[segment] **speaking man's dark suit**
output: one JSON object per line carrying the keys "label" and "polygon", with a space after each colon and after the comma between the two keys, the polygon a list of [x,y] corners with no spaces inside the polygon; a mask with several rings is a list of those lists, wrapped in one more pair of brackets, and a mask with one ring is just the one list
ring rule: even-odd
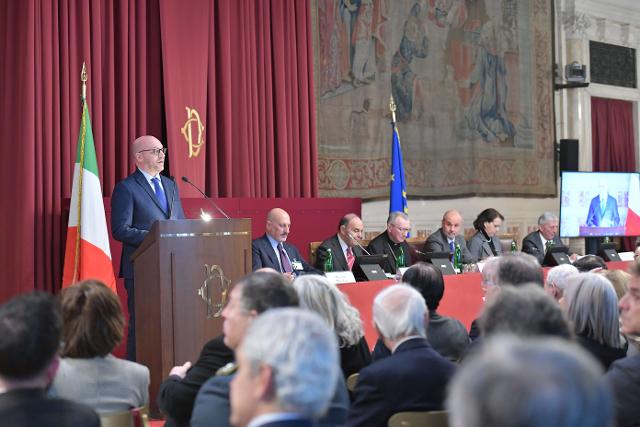
{"label": "speaking man's dark suit", "polygon": [[119,277],[124,278],[128,296],[129,322],[129,331],[127,343],[127,354],[130,359],[135,360],[135,307],[133,282],[134,274],[131,256],[141,243],[156,220],[177,219],[185,219],[177,187],[173,180],[160,175],[169,208],[167,212],[161,205],[153,189],[139,169],[116,185],[113,192],[111,203],[111,225],[113,237],[123,244],[121,257]]}
{"label": "speaking man's dark suit", "polygon": [[207,380],[215,375],[218,369],[226,365],[234,360],[234,352],[224,344],[224,335],[220,335],[205,344],[197,361],[187,372],[186,377],[170,376],[161,384],[157,398],[158,406],[167,417],[165,427],[188,426],[197,394],[201,387]]}
{"label": "speaking man's dark suit", "polygon": [[349,426],[386,427],[388,419],[395,413],[403,411],[421,411],[442,410],[446,388],[456,366],[444,358],[429,345],[426,339],[416,338],[401,343],[391,356],[381,359],[361,370],[354,392],[355,398],[350,409],[347,420]]}
{"label": "speaking man's dark suit", "polygon": [[0,424],[4,427],[75,427],[79,426],[94,427],[100,427],[100,419],[94,410],[86,405],[59,398],[48,398],[44,389],[19,389],[0,394]]}
{"label": "speaking man's dark suit", "polygon": [[[440,227],[436,232],[432,233],[427,239],[423,248],[423,252],[427,253],[434,252],[445,252],[450,250],[448,238]],[[456,235],[453,243],[459,245],[461,250],[461,261],[466,264],[476,262],[477,260],[469,251],[463,236]]]}
{"label": "speaking man's dark suit", "polygon": [[[336,234],[323,242],[317,249],[315,267],[321,270],[324,268],[324,262],[327,256],[327,249],[331,249],[333,260],[333,267],[334,271],[348,271],[349,269],[348,264],[337,235]],[[358,256],[363,255],[363,251],[359,247],[355,246],[351,248],[354,256]]]}
{"label": "speaking man's dark suit", "polygon": [[387,260],[383,268],[386,273],[396,274],[396,259],[401,253],[400,248],[402,248],[402,253],[404,253],[405,261],[405,266],[412,266],[411,249],[408,243],[404,241],[399,244],[392,241],[389,236],[387,231],[385,231],[370,242],[367,249],[371,254],[387,254],[388,256]]}
{"label": "speaking man's dark suit", "polygon": [[[277,271],[284,272],[279,259],[266,234],[252,241],[252,271],[262,268],[272,268]],[[317,270],[307,263],[295,246],[283,241],[283,246],[293,266],[294,261],[299,261],[303,266],[302,273],[322,274],[322,272]]]}
{"label": "speaking man's dark suit", "polygon": [[[616,199],[612,196],[608,195],[604,210],[601,209],[600,196],[594,197],[591,201],[586,221],[586,225],[595,227],[612,226],[618,226],[620,221]],[[607,224],[603,224],[604,221]]]}
{"label": "speaking man's dark suit", "polygon": [[[539,231],[534,231],[525,237],[522,242],[522,252],[530,254],[536,257],[541,264],[542,264],[545,255],[546,249],[542,243],[541,237]],[[554,246],[564,246],[559,236],[555,235],[552,240]]]}

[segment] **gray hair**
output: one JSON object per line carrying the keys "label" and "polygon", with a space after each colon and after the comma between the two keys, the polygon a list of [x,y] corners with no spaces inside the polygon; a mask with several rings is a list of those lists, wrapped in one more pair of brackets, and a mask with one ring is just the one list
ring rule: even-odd
{"label": "gray hair", "polygon": [[391,224],[396,218],[400,217],[408,221],[410,220],[408,215],[405,213],[401,211],[395,211],[390,213],[387,220],[387,224]]}
{"label": "gray hair", "polygon": [[324,276],[316,275],[305,275],[297,277],[292,284],[299,297],[301,307],[315,312],[321,316],[339,337],[341,347],[348,347],[357,344],[364,335],[363,325],[358,310],[353,307],[346,296]]}
{"label": "gray hair", "polygon": [[498,262],[500,258],[496,256],[492,256],[485,259],[481,274],[483,283],[486,285],[496,285],[496,276],[497,272]]}
{"label": "gray hair", "polygon": [[528,283],[536,283],[542,287],[544,282],[543,271],[541,266],[537,259],[532,255],[522,252],[504,255],[499,258],[496,276],[496,284],[502,286],[506,285],[517,286]]}
{"label": "gray hair", "polygon": [[571,339],[573,336],[566,316],[559,305],[536,284],[532,283],[523,285],[516,288],[511,286],[503,287],[497,295],[485,308],[480,319],[480,326],[484,336],[488,336],[500,333],[509,333],[521,336],[536,336],[547,335]]}
{"label": "gray hair", "polygon": [[567,427],[608,427],[613,420],[613,403],[612,396],[601,369],[593,358],[577,345],[555,338],[521,340],[513,336],[501,336],[487,341],[478,354],[464,363],[451,382],[446,404],[451,425],[470,427],[495,426],[532,427],[560,426]]}
{"label": "gray hair", "polygon": [[567,313],[576,333],[585,336],[605,345],[616,348],[623,348],[623,343],[619,331],[618,299],[612,284],[604,276],[594,273],[583,273],[570,279],[565,297]]}
{"label": "gray hair", "polygon": [[267,365],[273,369],[272,397],[283,410],[298,413],[315,418],[323,414],[328,407],[336,389],[339,372],[339,355],[335,334],[317,314],[297,308],[280,308],[270,310],[259,316],[252,322],[240,347],[243,355],[250,365],[252,375],[257,375],[261,365]]}
{"label": "gray hair", "polygon": [[420,293],[414,288],[405,284],[399,284],[390,286],[382,291],[375,297],[373,305],[373,318],[374,322],[382,336],[392,341],[396,341],[408,336],[415,335],[426,337],[425,326],[425,317],[428,313],[426,302]]}
{"label": "gray hair", "polygon": [[558,217],[554,214],[550,212],[544,212],[539,216],[538,221],[538,225],[543,225],[548,223],[552,221],[558,221]]}
{"label": "gray hair", "polygon": [[554,285],[560,291],[561,295],[564,294],[565,290],[567,286],[568,279],[576,275],[580,274],[577,268],[570,264],[561,264],[550,269],[547,274],[546,281],[547,285]]}

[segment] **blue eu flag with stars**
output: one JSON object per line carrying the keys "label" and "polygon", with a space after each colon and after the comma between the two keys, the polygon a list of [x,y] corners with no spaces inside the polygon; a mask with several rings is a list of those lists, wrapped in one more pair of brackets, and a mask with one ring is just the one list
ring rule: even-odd
{"label": "blue eu flag with stars", "polygon": [[390,198],[389,213],[398,211],[408,213],[407,201],[406,184],[401,149],[399,135],[395,123],[392,122],[393,133],[392,152],[392,158],[390,184]]}

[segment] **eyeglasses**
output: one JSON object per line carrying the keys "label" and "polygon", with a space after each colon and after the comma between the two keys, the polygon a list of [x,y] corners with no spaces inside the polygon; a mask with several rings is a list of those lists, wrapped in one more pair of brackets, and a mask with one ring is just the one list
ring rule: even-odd
{"label": "eyeglasses", "polygon": [[147,149],[139,151],[138,153],[146,152],[150,152],[153,155],[157,157],[159,157],[161,152],[165,155],[167,154],[168,150],[168,148],[164,147],[163,148]]}
{"label": "eyeglasses", "polygon": [[411,231],[411,228],[409,227],[400,227],[395,224],[391,223],[392,226],[397,229],[403,233],[407,233]]}

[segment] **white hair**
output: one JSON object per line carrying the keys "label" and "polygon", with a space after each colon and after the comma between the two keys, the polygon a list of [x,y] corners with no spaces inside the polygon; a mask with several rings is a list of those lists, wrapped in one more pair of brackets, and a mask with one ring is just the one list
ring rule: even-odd
{"label": "white hair", "polygon": [[297,308],[277,308],[270,310],[259,316],[251,324],[241,345],[242,353],[250,365],[252,374],[257,375],[260,365],[266,365],[272,368],[273,372],[272,394],[275,401],[283,410],[302,414],[316,419],[326,411],[335,392],[340,373],[338,348],[334,332],[327,327],[326,323],[315,313]]}
{"label": "white hair", "polygon": [[546,283],[549,285],[554,284],[563,294],[567,286],[568,279],[575,275],[580,274],[577,268],[570,264],[562,264],[552,268],[548,271],[546,279]]}
{"label": "white hair", "polygon": [[556,338],[529,338],[522,340],[512,335],[488,339],[478,353],[466,360],[451,381],[446,406],[449,413],[450,425],[469,427],[498,426],[531,427],[561,426],[566,427],[609,427],[613,419],[613,400],[600,366],[586,351],[575,344]]}
{"label": "white hair", "polygon": [[594,273],[582,273],[569,279],[565,297],[568,316],[573,325],[576,334],[583,335],[600,343],[615,348],[622,348],[624,344],[619,332],[619,324],[618,301],[614,288],[610,281],[602,275]]}
{"label": "white hair", "polygon": [[543,212],[538,219],[538,225],[543,225],[548,223],[552,221],[558,221],[558,217],[554,214],[550,212]]}
{"label": "white hair", "polygon": [[396,341],[410,335],[418,335],[426,338],[425,326],[424,322],[428,311],[424,297],[414,288],[405,284],[399,284],[390,286],[382,291],[375,297],[373,305],[373,320],[379,331],[384,337],[392,341]]}
{"label": "white hair", "polygon": [[325,276],[315,275],[304,275],[296,278],[293,283],[293,287],[297,291],[300,301],[300,306],[315,312],[321,316],[335,332],[338,336],[340,341],[340,347],[347,347],[355,345],[361,340],[364,335],[363,325],[358,310],[350,304],[347,297],[333,284]]}

